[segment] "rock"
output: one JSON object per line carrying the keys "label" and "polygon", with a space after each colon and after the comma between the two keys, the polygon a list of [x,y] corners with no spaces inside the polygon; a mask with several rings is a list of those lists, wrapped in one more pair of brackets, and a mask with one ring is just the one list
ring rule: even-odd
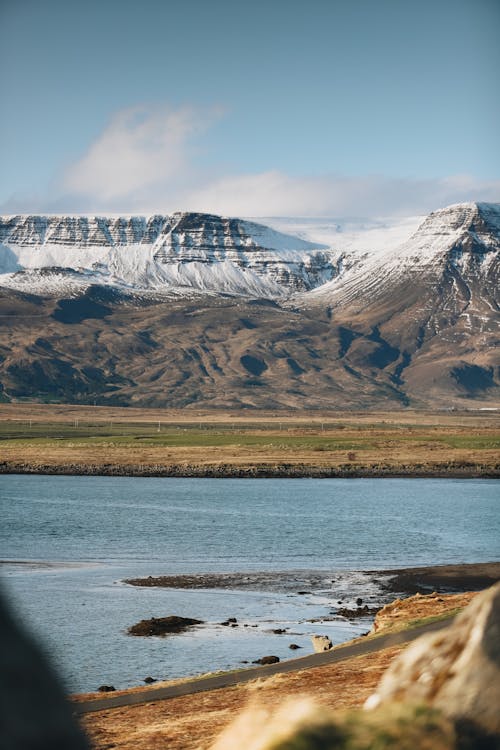
{"label": "rock", "polygon": [[107,685],[102,685],[98,687],[97,691],[103,693],[113,692],[117,689],[113,686]]}
{"label": "rock", "polygon": [[427,702],[455,721],[458,726],[470,725],[485,733],[500,735],[500,583],[477,596],[447,629],[423,636],[410,645],[392,664],[382,678],[376,693],[366,701],[366,709],[395,701]]}
{"label": "rock", "polygon": [[313,646],[315,653],[319,653],[331,650],[333,646],[332,642],[328,636],[322,635],[312,635],[311,638]]}
{"label": "rock", "polygon": [[223,732],[211,746],[212,750],[290,750],[372,750],[459,750],[496,750],[495,745],[455,745],[456,736],[451,722],[433,709],[416,706],[396,705],[384,710],[381,716],[378,712],[352,711],[347,713],[333,712],[307,698],[286,701],[277,707],[254,704],[245,709]]}
{"label": "rock", "polygon": [[268,665],[278,663],[280,662],[280,658],[274,655],[268,655],[270,656],[265,656],[260,658],[260,659],[254,661],[251,663],[263,665]]}
{"label": "rock", "polygon": [[128,634],[136,636],[161,636],[169,634],[178,633],[182,632],[194,625],[203,624],[200,620],[172,615],[161,618],[152,618],[148,620],[142,620],[128,629]]}
{"label": "rock", "polygon": [[302,647],[294,643],[293,643],[289,645],[289,649],[294,650],[296,650],[302,648]]}
{"label": "rock", "polygon": [[273,634],[284,634],[286,633],[286,629],[282,629],[278,628],[272,630]]}
{"label": "rock", "polygon": [[356,600],[356,604],[359,608],[363,603],[363,599],[360,597],[359,596]]}
{"label": "rock", "polygon": [[363,606],[359,606],[355,609],[351,609],[346,607],[340,608],[336,611],[336,615],[344,617],[348,619],[358,618],[375,614],[379,611],[380,607],[374,607],[370,608],[367,604]]}
{"label": "rock", "polygon": [[311,593],[310,591],[298,591],[297,594],[300,595],[307,595]]}
{"label": "rock", "polygon": [[156,682],[157,680],[154,678],[150,676],[147,677],[143,679],[145,680],[143,680],[145,684],[151,684]]}
{"label": "rock", "polygon": [[[16,619],[10,611],[0,589],[0,745],[3,750],[89,750],[89,744],[73,716],[73,707],[66,699],[63,689],[46,656],[25,632],[23,619],[19,614]],[[37,628],[36,618],[31,624],[31,631]]]}
{"label": "rock", "polygon": [[232,617],[220,623],[220,625],[225,626],[230,626],[234,627],[238,626],[238,623],[237,618]]}

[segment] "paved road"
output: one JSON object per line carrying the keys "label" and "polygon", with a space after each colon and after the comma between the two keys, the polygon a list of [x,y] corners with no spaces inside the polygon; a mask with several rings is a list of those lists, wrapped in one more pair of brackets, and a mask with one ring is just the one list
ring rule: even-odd
{"label": "paved road", "polygon": [[244,683],[258,678],[336,663],[350,658],[375,652],[386,648],[411,642],[424,633],[436,631],[449,625],[453,616],[439,621],[399,633],[383,635],[353,644],[338,647],[330,651],[289,660],[275,664],[250,668],[201,678],[174,685],[145,689],[137,692],[94,699],[72,704],[74,714],[81,714],[159,701],[176,697],[224,688]]}

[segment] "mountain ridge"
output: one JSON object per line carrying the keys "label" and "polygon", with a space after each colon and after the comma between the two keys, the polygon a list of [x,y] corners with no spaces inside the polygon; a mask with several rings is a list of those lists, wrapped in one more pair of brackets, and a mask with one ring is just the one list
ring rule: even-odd
{"label": "mountain ridge", "polygon": [[[127,282],[116,274],[120,265],[103,267],[79,264],[87,252],[76,245],[77,263],[65,244],[56,260],[70,259],[73,265],[34,267],[0,276],[0,321],[4,323],[0,344],[0,380],[5,400],[30,399],[163,406],[195,406],[267,408],[365,408],[408,405],[442,408],[474,408],[498,406],[500,391],[499,343],[500,205],[496,204],[458,204],[432,213],[408,240],[397,247],[369,252],[322,246],[270,230],[254,222],[199,214],[182,213],[147,245],[147,265],[140,259],[141,243],[126,245],[131,276]],[[7,236],[3,224],[3,253],[11,252],[18,261],[41,246]],[[151,274],[154,282],[135,285],[142,272]]]}
{"label": "mountain ridge", "polygon": [[[298,289],[304,290],[330,279],[337,271],[334,254],[323,245],[278,232],[258,223],[206,214],[180,212],[171,216],[133,217],[126,218],[17,216],[0,219],[0,239],[3,259],[0,255],[0,272],[4,270],[3,285],[23,288],[22,275],[39,268],[72,268],[86,274],[88,283],[97,283],[166,293],[186,289],[254,296],[283,297]],[[61,286],[60,278],[50,281],[46,274],[45,283],[38,282],[40,292],[57,293]]]}

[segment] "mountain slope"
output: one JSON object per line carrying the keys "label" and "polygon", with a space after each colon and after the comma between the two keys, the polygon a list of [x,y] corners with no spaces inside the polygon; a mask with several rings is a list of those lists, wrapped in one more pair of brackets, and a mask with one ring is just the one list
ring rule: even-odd
{"label": "mountain slope", "polygon": [[[0,391],[4,398],[168,406],[192,405],[273,408],[371,408],[406,405],[447,408],[499,406],[500,397],[498,284],[499,280],[500,208],[497,204],[460,204],[432,213],[409,240],[390,251],[381,246],[371,253],[326,249],[249,222],[195,214],[127,220],[26,217],[4,222],[2,232],[5,262],[32,264],[27,270],[0,276]],[[67,267],[33,266],[42,262]]]}
{"label": "mountain slope", "polygon": [[386,371],[396,385],[408,387],[415,396],[426,399],[433,398],[444,402],[453,394],[480,398],[490,389],[496,389],[499,377],[499,352],[500,208],[497,204],[460,204],[435,212],[428,217],[414,235],[394,252],[374,254],[365,258],[338,279],[305,296],[313,307],[328,305],[338,323],[344,326],[351,341],[346,357],[355,364],[368,361]]}

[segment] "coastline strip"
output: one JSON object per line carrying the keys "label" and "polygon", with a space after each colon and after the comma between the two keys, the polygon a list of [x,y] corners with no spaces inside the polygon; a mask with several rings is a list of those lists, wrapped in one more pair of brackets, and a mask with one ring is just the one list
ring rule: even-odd
{"label": "coastline strip", "polygon": [[450,616],[439,621],[416,627],[411,630],[371,637],[363,641],[336,647],[330,651],[287,660],[276,664],[256,667],[201,678],[178,684],[156,688],[148,688],[137,692],[73,703],[71,707],[74,714],[83,714],[160,701],[182,696],[234,686],[259,678],[331,664],[391,647],[408,643],[427,633],[437,631],[450,625],[455,616]]}

